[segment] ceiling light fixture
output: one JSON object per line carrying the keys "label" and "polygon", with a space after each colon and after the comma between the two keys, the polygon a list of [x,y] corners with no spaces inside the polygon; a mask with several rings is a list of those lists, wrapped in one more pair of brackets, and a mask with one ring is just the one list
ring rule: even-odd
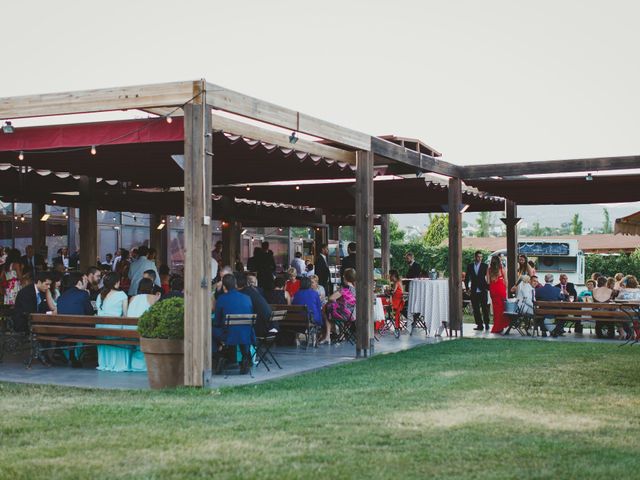
{"label": "ceiling light fixture", "polygon": [[591,173],[588,173],[585,178],[586,181],[592,181],[593,179],[593,177]]}
{"label": "ceiling light fixture", "polygon": [[97,152],[96,149],[95,145],[92,145],[90,151],[91,155],[96,155]]}
{"label": "ceiling light fixture", "polygon": [[22,151],[20,151],[18,157],[18,158],[20,161],[24,160],[24,152]]}
{"label": "ceiling light fixture", "polygon": [[12,134],[15,132],[15,128],[12,124],[11,121],[5,121],[4,126],[3,124],[2,129],[3,133],[8,134]]}
{"label": "ceiling light fixture", "polygon": [[293,131],[289,137],[289,142],[294,145],[297,143],[298,139],[298,138],[295,131]]}
{"label": "ceiling light fixture", "polygon": [[49,213],[45,213],[45,215],[44,213],[40,219],[40,221],[46,222],[50,217],[51,215]]}

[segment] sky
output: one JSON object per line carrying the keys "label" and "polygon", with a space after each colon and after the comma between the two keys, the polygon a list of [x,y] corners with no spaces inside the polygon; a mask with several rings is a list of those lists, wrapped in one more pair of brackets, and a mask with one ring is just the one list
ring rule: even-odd
{"label": "sky", "polygon": [[492,163],[638,154],[640,150],[640,65],[638,61],[640,1],[523,1],[511,0],[455,1],[364,0],[286,1],[217,1],[113,0],[108,2],[23,0],[3,3],[0,97],[28,94],[206,78],[208,81],[374,135],[391,134],[418,138],[443,153],[443,159],[458,164]]}

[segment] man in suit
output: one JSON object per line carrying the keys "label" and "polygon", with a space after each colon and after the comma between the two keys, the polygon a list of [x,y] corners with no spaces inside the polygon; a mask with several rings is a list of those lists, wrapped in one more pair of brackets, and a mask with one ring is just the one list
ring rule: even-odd
{"label": "man in suit", "polygon": [[25,250],[26,253],[27,254],[21,257],[21,262],[24,267],[30,268],[34,275],[39,272],[46,270],[46,264],[42,255],[34,253],[34,249],[32,245],[28,245]]}
{"label": "man in suit", "polygon": [[[72,272],[68,275],[67,282],[69,286],[62,294],[57,301],[57,313],[63,315],[94,315],[94,310],[91,304],[89,294],[87,290],[88,282],[87,276],[79,272]],[[82,366],[79,360],[81,353],[81,349],[69,348],[69,360],[73,368],[78,368]]]}
{"label": "man in suit", "polygon": [[258,285],[266,292],[272,291],[274,287],[274,276],[276,268],[273,251],[271,251],[269,242],[265,241],[261,245],[261,251],[257,252],[256,257],[254,261],[257,275]]}
{"label": "man in suit", "polygon": [[486,280],[487,266],[483,261],[483,253],[477,250],[474,255],[474,262],[470,263],[467,267],[465,279],[465,284],[470,296],[476,325],[475,330],[482,331],[484,322],[484,329],[489,331],[489,317],[488,294],[489,286]]}
{"label": "man in suit", "polygon": [[26,332],[28,328],[29,315],[33,313],[44,313],[48,310],[46,298],[52,282],[51,274],[45,272],[39,272],[35,275],[33,284],[25,286],[18,292],[12,317],[15,331]]}
{"label": "man in suit", "polygon": [[348,256],[344,257],[341,262],[340,273],[341,280],[343,281],[344,272],[348,269],[352,269],[356,270],[356,242],[350,242],[347,247],[348,252]]}
{"label": "man in suit", "polygon": [[[568,281],[568,276],[565,274],[560,274],[559,278],[560,282],[554,286],[560,288],[563,301],[569,301],[572,296],[574,301],[578,301],[578,295],[574,284]],[[583,327],[580,321],[576,321],[574,325],[574,329],[575,333],[583,333]]]}
{"label": "man in suit", "polygon": [[329,252],[327,244],[321,244],[320,247],[319,252],[316,258],[315,267],[315,273],[318,277],[318,284],[322,286],[325,290],[327,296],[331,295],[330,286],[331,288],[330,276],[331,276],[329,267],[328,262],[328,256]]}
{"label": "man in suit", "polygon": [[253,311],[256,315],[255,331],[258,336],[265,336],[272,327],[270,324],[272,309],[264,297],[257,288],[250,284],[249,279],[245,272],[236,272],[235,274],[237,287],[238,291],[248,296],[252,300]]}
{"label": "man in suit", "polygon": [[418,278],[421,276],[421,267],[414,259],[414,255],[412,252],[409,252],[405,255],[405,259],[408,265],[408,270],[405,278],[409,279]]}
{"label": "man in suit", "polygon": [[55,265],[56,264],[61,264],[63,265],[65,270],[69,268],[70,264],[68,248],[64,247],[58,250],[58,256],[57,256],[52,259],[52,263]]}
{"label": "man in suit", "polygon": [[[559,301],[563,300],[563,296],[559,287],[553,285],[554,278],[553,274],[545,274],[545,285],[535,290],[535,301]],[[554,338],[562,334],[564,325],[564,321],[559,321],[551,333]],[[547,329],[543,322],[541,326],[542,336],[546,337]],[[555,317],[545,317],[545,319],[552,319]]]}

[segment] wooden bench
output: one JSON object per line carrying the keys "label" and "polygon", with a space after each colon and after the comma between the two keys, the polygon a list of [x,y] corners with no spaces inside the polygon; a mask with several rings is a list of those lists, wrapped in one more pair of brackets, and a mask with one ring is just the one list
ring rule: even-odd
{"label": "wooden bench", "polygon": [[305,334],[307,349],[311,343],[314,347],[317,342],[318,327],[313,321],[310,313],[306,305],[270,305],[272,311],[286,311],[285,316],[279,322],[279,332],[289,332],[295,334]]}
{"label": "wooden bench", "polygon": [[[34,359],[44,361],[42,354],[44,351],[65,349],[69,346],[59,346],[59,344],[72,344],[126,346],[139,346],[139,334],[137,330],[116,328],[119,326],[137,326],[139,318],[124,317],[68,315],[32,314],[30,324],[31,355],[27,368],[31,366]],[[107,324],[117,326],[114,328],[96,328],[96,324]]]}
{"label": "wooden bench", "polygon": [[542,320],[546,317],[554,317],[555,322],[562,321],[571,325],[577,322],[595,322],[596,328],[596,335],[600,338],[608,337],[612,339],[615,335],[615,326],[619,324],[626,324],[638,318],[634,309],[631,305],[620,303],[576,302],[544,301],[538,301],[534,303],[534,313],[536,320]]}

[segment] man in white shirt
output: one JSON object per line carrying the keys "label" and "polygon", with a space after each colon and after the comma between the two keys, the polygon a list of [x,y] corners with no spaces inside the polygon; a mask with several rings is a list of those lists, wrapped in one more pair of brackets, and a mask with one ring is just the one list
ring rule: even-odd
{"label": "man in white shirt", "polygon": [[129,276],[131,283],[129,290],[129,296],[133,296],[137,294],[138,286],[140,281],[143,277],[144,272],[148,270],[152,270],[156,272],[155,284],[160,287],[160,277],[155,263],[147,258],[148,251],[150,250],[144,245],[138,248],[138,257],[131,265],[129,271]]}
{"label": "man in white shirt", "polygon": [[304,261],[302,258],[302,253],[300,252],[296,252],[293,261],[291,262],[291,266],[296,269],[297,275],[298,276],[302,276],[303,274],[306,270],[306,266]]}

